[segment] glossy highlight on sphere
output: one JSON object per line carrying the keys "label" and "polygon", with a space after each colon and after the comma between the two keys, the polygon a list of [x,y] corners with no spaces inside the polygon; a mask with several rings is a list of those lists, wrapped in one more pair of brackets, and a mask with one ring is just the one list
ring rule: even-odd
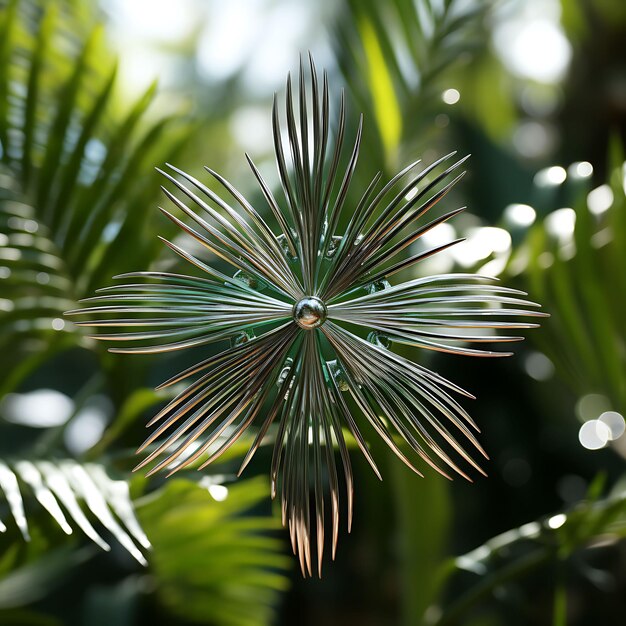
{"label": "glossy highlight on sphere", "polygon": [[325,304],[318,298],[314,296],[307,296],[295,304],[293,310],[293,317],[295,322],[302,328],[308,330],[316,328],[322,325],[326,319],[327,313]]}

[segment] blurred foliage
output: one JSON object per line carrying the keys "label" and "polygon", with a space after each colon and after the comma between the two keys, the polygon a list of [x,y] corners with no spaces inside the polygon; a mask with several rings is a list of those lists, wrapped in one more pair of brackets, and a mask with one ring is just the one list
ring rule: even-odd
{"label": "blurred foliage", "polygon": [[[570,71],[563,86],[569,96],[563,100],[563,107],[558,122],[562,143],[560,151],[563,159],[592,161],[600,177],[606,177],[610,165],[609,158],[611,140],[616,138],[623,145],[626,141],[626,123],[624,119],[624,108],[623,43],[626,30],[626,8],[623,2],[612,0],[602,0],[595,2],[588,0],[562,0],[562,20],[572,42],[573,52],[572,67],[577,71]],[[600,31],[603,45],[597,45]],[[567,132],[575,127],[576,133]]]}
{"label": "blurred foliage", "polygon": [[[65,574],[94,557],[95,552],[64,541],[43,514],[45,510],[67,535],[72,531],[68,518],[100,547],[109,550],[111,545],[99,534],[110,535],[145,565],[145,559],[133,541],[150,546],[134,517],[126,480],[109,481],[103,467],[69,460],[61,462],[47,459],[64,450],[63,433],[97,391],[108,391],[118,414],[113,426],[89,455],[111,464],[102,454],[133,420],[163,397],[143,387],[138,371],[113,360],[63,320],[63,312],[116,273],[152,264],[160,253],[154,209],[158,190],[151,173],[153,165],[178,156],[194,127],[178,114],[161,117],[148,111],[156,93],[154,84],[134,102],[126,103],[116,91],[117,63],[104,44],[101,26],[87,3],[14,1],[3,3],[0,17],[0,229],[3,282],[0,320],[3,394],[19,389],[22,382],[68,348],[79,347],[93,351],[99,364],[74,399],[75,408],[67,424],[52,429],[26,447],[23,460],[8,456],[9,465],[0,461],[0,485],[7,499],[0,504],[0,512],[8,507],[25,540],[31,540],[25,552],[12,529],[6,537],[0,593],[0,607],[17,607],[43,601],[67,580]],[[277,589],[285,589],[284,564],[279,541],[263,536],[276,525],[266,514],[250,517],[245,512],[267,493],[267,486],[253,482],[241,484],[226,504],[217,505],[206,490],[189,481],[151,494],[143,512],[159,543],[152,549],[157,589],[163,588],[171,613],[226,624],[268,624]],[[190,498],[183,523],[187,531],[211,518],[224,518],[231,549],[214,552],[211,563],[219,573],[219,602],[205,590],[215,587],[215,575],[194,603],[176,602],[175,586],[168,575],[182,553],[169,547],[159,530],[168,518],[156,522],[149,513],[156,510],[174,510],[173,502]],[[38,614],[12,612],[2,617],[12,623],[40,623]],[[224,549],[215,530],[210,537]],[[190,586],[198,585],[190,568]],[[189,551],[198,553],[192,536]],[[223,601],[231,596],[230,608]],[[151,486],[142,483],[139,492]],[[225,611],[234,617],[224,620]]]}
{"label": "blurred foliage", "polygon": [[[487,543],[442,565],[436,580],[441,583],[455,573],[465,572],[472,573],[475,584],[459,597],[452,599],[449,605],[441,609],[435,608],[425,622],[441,626],[466,623],[471,611],[499,587],[522,582],[540,566],[550,565],[560,572],[566,562],[573,570],[579,570],[591,579],[608,583],[607,579],[601,571],[595,570],[586,561],[585,551],[605,550],[626,536],[626,493],[620,484],[606,499],[600,499],[599,494],[604,481],[601,474],[589,490],[586,498],[566,513],[560,513],[549,518],[531,522],[490,539]],[[558,586],[554,597],[556,603],[560,590]],[[527,614],[533,615],[532,607]],[[557,579],[557,585],[564,583]]]}
{"label": "blurred foliage", "polygon": [[[114,101],[116,62],[104,49],[101,26],[85,29],[83,12],[74,13],[66,3],[9,2],[2,13],[0,65],[0,215],[3,237],[3,304],[0,320],[1,348],[10,358],[3,363],[7,373],[2,382],[5,393],[57,351],[83,342],[73,327],[62,323],[63,312],[114,274],[128,268],[128,263],[142,266],[151,262],[158,252],[154,213],[143,208],[153,205],[157,196],[154,183],[144,174],[165,156],[175,156],[191,130],[175,116],[148,122],[145,113],[155,94],[154,84],[138,100],[123,107]],[[137,231],[156,234],[137,239]]]}
{"label": "blurred foliage", "polygon": [[[85,466],[70,460],[57,462],[20,460],[12,463],[11,467],[0,461],[0,483],[16,526],[25,540],[30,541],[28,519],[31,514],[30,510],[25,511],[24,492],[31,496],[54,520],[66,535],[70,535],[78,528],[92,541],[107,552],[112,548],[96,531],[81,506],[84,502],[88,513],[94,515],[113,537],[143,566],[147,563],[138,544],[147,550],[151,544],[137,522],[129,495],[129,489],[126,481],[112,481],[102,466],[91,464]],[[3,523],[0,530],[6,532],[6,527]],[[73,524],[68,522],[64,509]]]}
{"label": "blurred foliage", "polygon": [[381,170],[393,169],[418,140],[422,149],[425,141],[421,135],[429,130],[429,117],[437,107],[445,79],[454,66],[466,64],[471,60],[473,51],[480,46],[481,21],[487,10],[487,5],[450,0],[439,2],[400,0],[382,3],[371,0],[346,2],[346,16],[339,22],[335,46],[339,66],[356,105],[370,121],[363,143],[371,152],[371,159],[382,159]]}
{"label": "blurred foliage", "polygon": [[[612,410],[626,415],[626,338],[624,324],[626,317],[626,275],[614,269],[626,266],[626,196],[624,190],[624,162],[620,147],[615,148],[608,180],[602,190],[614,200],[600,215],[590,212],[586,199],[591,190],[590,177],[577,174],[577,164],[573,164],[563,182],[556,185],[540,175],[536,176],[534,205],[541,215],[516,247],[508,262],[508,274],[519,275],[527,289],[550,308],[551,317],[539,335],[538,345],[554,364],[559,374],[578,395],[597,393],[607,397]],[[560,208],[564,203],[568,208]]]}
{"label": "blurred foliage", "polygon": [[[574,406],[588,393],[603,395],[609,408],[625,415],[626,224],[623,145],[626,138],[624,4],[619,0],[560,0],[561,23],[572,53],[569,72],[562,82],[547,85],[513,73],[492,44],[495,30],[506,12],[527,3],[448,0],[343,1],[324,30],[331,34],[331,90],[346,82],[350,117],[365,112],[364,145],[356,176],[368,181],[376,170],[387,172],[423,153],[426,164],[452,148],[473,154],[467,179],[456,198],[472,212],[457,219],[456,232],[467,236],[488,224],[511,232],[512,248],[483,258],[477,270],[495,260],[505,282],[525,288],[553,316],[511,362],[467,367],[435,356],[440,372],[457,378],[480,397],[474,409],[493,459],[490,479],[474,485],[450,484],[432,475],[420,482],[374,448],[385,482],[381,485],[364,466],[355,463],[356,480],[366,484],[355,504],[357,523],[322,580],[305,583],[289,571],[276,516],[269,516],[266,484],[256,477],[228,487],[228,498],[219,502],[190,474],[164,485],[130,475],[133,449],[142,438],[142,421],[169,398],[151,387],[194,360],[111,357],[62,318],[62,313],[119,272],[164,265],[156,233],[167,235],[170,227],[154,208],[160,196],[153,166],[171,160],[190,168],[217,161],[235,181],[239,175],[228,157],[240,149],[231,124],[236,110],[263,99],[247,90],[243,71],[207,84],[194,63],[201,23],[177,51],[180,70],[169,95],[189,97],[194,119],[163,104],[153,85],[134,100],[121,88],[97,3],[80,0],[0,0],[0,398],[46,388],[57,389],[74,400],[67,423],[43,429],[1,419],[0,460],[15,471],[32,541],[24,543],[2,491],[0,518],[8,530],[0,539],[0,624],[103,624],[358,624],[571,625],[620,624],[625,611],[624,502],[624,437],[595,452],[580,446]],[[77,507],[112,549],[106,554],[77,535],[68,538],[16,468],[20,460],[37,466],[59,458],[87,469],[92,462],[126,486],[153,548],[145,551],[148,570],[133,562],[83,495],[75,491]],[[112,406],[110,423],[98,441],[76,452],[67,448],[67,434],[96,396]],[[531,226],[512,223],[505,208],[512,203],[528,204],[538,216]],[[613,199],[601,214],[589,210],[588,192],[608,184]],[[536,380],[528,363],[540,350],[548,372]],[[451,107],[440,99],[443,89],[458,89],[461,101]],[[559,162],[568,167],[551,182],[545,171]],[[269,462],[264,448],[251,473]],[[594,171],[580,175],[579,161],[589,161]],[[219,469],[228,475],[232,458]]]}
{"label": "blurred foliage", "polygon": [[139,502],[138,514],[154,545],[153,566],[154,575],[159,582],[159,596],[164,605],[170,607],[174,613],[198,623],[210,621],[227,626],[258,626],[269,623],[274,615],[275,591],[287,589],[288,581],[283,574],[292,561],[284,554],[282,543],[277,537],[267,535],[268,531],[280,529],[280,520],[268,521],[267,517],[259,515],[240,516],[242,512],[252,509],[267,498],[268,482],[260,477],[230,485],[226,499],[206,507],[206,491],[189,481],[171,480],[164,488]]}

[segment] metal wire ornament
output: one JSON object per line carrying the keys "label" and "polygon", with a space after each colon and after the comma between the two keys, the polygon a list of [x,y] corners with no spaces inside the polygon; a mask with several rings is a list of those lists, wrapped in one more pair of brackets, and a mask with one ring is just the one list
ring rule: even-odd
{"label": "metal wire ornament", "polygon": [[[201,460],[200,469],[209,465],[256,423],[255,437],[241,465],[241,474],[273,424],[277,424],[271,470],[272,497],[281,492],[283,523],[287,525],[304,574],[311,574],[313,532],[317,549],[317,570],[321,573],[325,520],[324,473],[330,494],[333,558],[339,532],[340,468],[344,473],[348,530],[353,514],[353,476],[346,437],[349,432],[378,477],[379,473],[362,430],[367,423],[405,463],[421,476],[411,456],[416,455],[445,476],[457,473],[469,480],[469,468],[484,472],[463,446],[487,457],[473,433],[479,429],[452,394],[474,397],[442,376],[393,351],[396,344],[470,356],[504,356],[508,354],[469,346],[483,343],[515,341],[522,337],[496,336],[492,329],[527,329],[537,325],[516,319],[540,316],[522,292],[494,284],[493,279],[471,274],[443,274],[412,279],[392,285],[387,280],[461,240],[406,256],[401,254],[429,230],[457,215],[459,208],[421,225],[421,220],[464,174],[458,172],[465,159],[454,161],[452,153],[416,173],[419,161],[412,163],[379,189],[380,174],[376,175],[355,207],[345,202],[358,159],[362,128],[362,116],[344,171],[340,166],[346,126],[344,98],[342,93],[335,142],[331,142],[328,78],[324,72],[321,87],[314,64],[310,58],[310,87],[300,64],[298,110],[294,110],[291,80],[286,85],[286,131],[281,129],[277,100],[273,107],[274,148],[285,202],[279,202],[250,158],[246,157],[272,215],[273,225],[222,176],[205,168],[224,190],[227,201],[192,176],[172,166],[161,174],[186,197],[185,202],[163,186],[166,196],[190,221],[190,226],[164,208],[163,213],[203,247],[236,270],[231,277],[173,242],[163,240],[174,252],[201,271],[202,277],[163,272],[135,272],[116,277],[135,281],[103,289],[86,308],[68,313],[92,318],[76,323],[99,328],[127,327],[131,331],[97,335],[98,339],[118,342],[139,341],[141,346],[112,348],[113,353],[145,353],[167,352],[230,340],[231,344],[162,384],[161,388],[196,378],[147,424],[156,427],[138,451],[150,450],[138,468],[153,464],[149,474],[165,469],[172,473]],[[284,139],[289,148],[289,160],[283,148]]]}

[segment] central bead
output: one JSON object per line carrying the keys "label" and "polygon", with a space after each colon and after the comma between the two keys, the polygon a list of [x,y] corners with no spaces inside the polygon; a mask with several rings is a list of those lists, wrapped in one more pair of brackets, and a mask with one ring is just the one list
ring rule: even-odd
{"label": "central bead", "polygon": [[307,296],[296,303],[293,308],[293,317],[295,322],[303,329],[310,330],[318,327],[322,325],[326,319],[327,315],[327,310],[325,304],[318,298],[314,296]]}

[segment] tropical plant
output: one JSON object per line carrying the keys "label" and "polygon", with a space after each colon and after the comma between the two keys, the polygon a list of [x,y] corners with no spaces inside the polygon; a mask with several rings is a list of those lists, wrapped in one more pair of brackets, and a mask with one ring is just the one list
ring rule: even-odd
{"label": "tropical plant", "polygon": [[626,316],[625,277],[622,272],[614,273],[611,268],[622,267],[626,261],[626,194],[623,183],[624,165],[620,150],[615,143],[608,181],[592,190],[591,175],[587,164],[573,163],[559,182],[552,181],[547,170],[536,175],[533,205],[540,218],[530,227],[511,255],[507,265],[507,274],[517,277],[543,301],[550,303],[553,318],[546,326],[546,332],[539,336],[539,347],[557,367],[559,374],[579,396],[592,393],[601,394],[608,399],[608,408],[626,415],[626,362],[623,349],[626,341],[623,322]]}
{"label": "tropical plant", "polygon": [[445,80],[457,65],[466,63],[472,58],[472,52],[485,44],[480,35],[482,20],[489,9],[486,3],[445,0],[441,2],[396,0],[385,2],[350,0],[345,5],[346,16],[338,23],[335,43],[338,62],[343,76],[357,104],[377,132],[367,139],[367,148],[383,169],[396,168],[399,157],[416,148],[416,138],[420,136],[420,148],[424,143],[423,135],[430,132],[434,115],[441,100],[441,91],[446,88]]}
{"label": "tropical plant", "polygon": [[96,26],[82,38],[67,34],[62,3],[23,3],[12,0],[2,14],[2,67],[0,74],[0,134],[2,178],[0,213],[3,237],[3,296],[5,304],[0,322],[3,349],[15,358],[9,365],[10,376],[3,381],[5,391],[15,386],[26,374],[58,350],[81,343],[81,336],[60,320],[64,311],[100,281],[104,268],[118,265],[122,255],[148,264],[155,256],[154,240],[134,242],[134,233],[151,227],[152,217],[148,211],[130,209],[149,205],[154,191],[137,177],[153,162],[156,154],[176,154],[188,131],[173,117],[142,124],[155,91],[153,84],[128,110],[117,110],[114,93],[116,65],[103,48],[101,26]]}
{"label": "tropical plant", "polygon": [[[129,369],[114,362],[87,337],[62,319],[63,311],[73,307],[112,268],[124,269],[126,262],[149,266],[157,259],[157,236],[137,238],[136,234],[152,232],[154,191],[149,179],[153,163],[178,156],[190,136],[191,124],[179,115],[158,117],[148,111],[156,93],[154,84],[132,105],[122,105],[116,84],[116,61],[105,47],[101,24],[79,3],[10,0],[0,8],[0,274],[2,278],[0,317],[3,395],[20,390],[20,385],[72,347],[86,349],[95,357],[92,374],[75,399],[75,409],[67,422],[24,444],[18,453],[4,446],[0,463],[0,486],[15,523],[26,541],[35,535],[29,550],[7,551],[2,572],[9,573],[0,590],[0,609],[14,609],[53,589],[53,580],[71,565],[85,565],[96,553],[79,547],[75,540],[54,551],[53,545],[65,543],[41,514],[45,511],[66,535],[77,527],[101,549],[110,550],[109,536],[144,566],[155,557],[156,579],[176,562],[179,555],[159,546],[153,549],[135,517],[134,499],[153,488],[142,480],[131,485],[124,461],[126,453],[119,448],[113,460],[107,449],[133,418],[163,397],[142,387],[141,376],[129,376]],[[259,481],[243,484],[229,503],[217,502],[196,480],[179,486],[194,505],[185,509],[188,528],[208,517],[228,516],[231,545],[247,546],[249,560],[242,560],[234,550],[223,550],[212,565],[224,574],[217,589],[213,578],[197,580],[198,589],[220,595],[240,594],[228,620],[221,614],[226,604],[196,603],[219,623],[259,625],[269,622],[276,592],[286,585],[280,542],[264,535],[275,527],[268,515],[242,519],[248,508],[268,490]],[[91,460],[68,458],[62,435],[91,397],[103,391],[109,394],[119,418],[89,455]],[[156,506],[171,508],[172,490],[162,490],[150,495],[151,504],[144,509],[145,526],[158,526],[149,513]],[[30,576],[39,576],[37,595],[20,592],[19,584],[35,583]],[[9,548],[17,541],[7,518],[3,543]],[[191,607],[172,602],[172,610],[184,613]],[[19,617],[7,612],[8,621]]]}
{"label": "tropical plant", "polygon": [[[548,86],[513,71],[497,45],[498,26],[515,22],[528,3],[480,3],[478,0],[391,0],[313,4],[332,25],[308,19],[311,31],[329,26],[332,49],[324,48],[329,103],[339,98],[334,86],[348,85],[344,125],[334,107],[329,113],[326,165],[333,164],[333,130],[342,126],[345,148],[353,148],[363,112],[358,169],[351,149],[342,150],[336,163],[336,188],[349,171],[350,184],[330,237],[323,244],[331,254],[320,263],[320,275],[341,265],[338,254],[363,191],[380,170],[382,181],[422,154],[426,164],[455,148],[473,155],[464,184],[452,186],[446,198],[453,206],[470,205],[454,222],[439,223],[388,263],[381,261],[381,272],[463,236],[506,237],[512,248],[494,252],[471,268],[459,246],[403,269],[416,289],[429,263],[500,275],[504,285],[528,292],[553,316],[516,349],[520,357],[489,364],[487,359],[450,358],[438,350],[418,350],[370,327],[374,319],[359,312],[361,326],[329,317],[328,309],[360,296],[360,309],[370,297],[384,326],[402,321],[392,288],[351,294],[326,309],[327,320],[308,332],[290,316],[296,298],[275,290],[283,252],[287,267],[304,287],[304,274],[289,244],[319,241],[309,229],[294,235],[294,213],[283,202],[280,179],[265,172],[265,153],[256,157],[265,188],[233,159],[259,109],[268,104],[248,68],[208,81],[197,69],[210,24],[195,19],[188,37],[149,48],[168,59],[162,68],[167,103],[152,89],[131,99],[116,71],[98,8],[111,12],[141,3],[96,3],[95,0],[0,0],[0,622],[14,626],[193,624],[552,624],[552,626],[622,623],[624,503],[622,476],[625,436],[590,452],[578,443],[581,420],[592,416],[602,438],[613,434],[595,410],[608,411],[615,428],[624,427],[623,235],[625,231],[622,157],[615,142],[609,176],[605,158],[610,129],[623,138],[623,8],[613,1],[561,0],[560,23],[553,3],[530,3],[571,55],[569,77]],[[282,321],[254,323],[240,319],[229,355],[257,350],[263,373],[272,370],[260,341],[283,321],[305,338],[322,336],[315,362],[332,399],[344,399],[348,414],[358,418],[363,445],[386,480],[381,485],[364,454],[349,455],[350,478],[360,485],[352,533],[321,581],[287,578],[290,559],[283,551],[279,506],[270,514],[270,482],[257,477],[270,462],[280,424],[256,438],[247,431],[203,473],[178,465],[177,478],[146,477],[130,471],[135,462],[131,448],[154,413],[173,417],[175,400],[185,395],[185,379],[154,391],[155,383],[219,359],[219,345],[203,345],[157,357],[113,355],[62,315],[112,276],[140,268],[153,275],[177,275],[176,294],[192,307],[195,333],[181,339],[203,340],[202,306],[213,307],[218,285],[247,303],[257,293],[281,302]],[[490,478],[472,485],[434,475],[420,482],[392,446],[420,471],[426,465],[395,430],[386,408],[400,368],[371,381],[372,355],[395,354],[477,393],[472,413],[482,428],[480,443],[493,458],[484,467]],[[240,188],[259,218],[238,242],[247,254],[235,254],[236,278],[231,264],[186,239],[175,223],[156,212],[160,200],[153,166],[176,162],[179,171],[168,170],[174,218],[212,243],[250,219],[215,175],[204,178],[197,171],[202,162],[213,163]],[[312,511],[344,488],[341,466],[345,457],[360,446],[348,427],[338,422],[331,450],[324,433],[308,448],[307,421],[300,419],[300,448],[291,445],[293,456],[318,451],[320,484],[308,464],[309,500],[298,489],[300,510]],[[219,35],[235,16],[237,33],[261,60],[272,31],[264,24],[285,22],[281,1],[261,4],[255,40],[238,10],[244,3],[178,3],[175,10],[184,18],[196,6],[198,17],[212,14]],[[292,389],[305,377],[290,353],[258,412],[267,419],[274,400],[297,403]],[[97,297],[148,296],[160,307],[171,279],[132,277],[141,286],[108,288]],[[322,331],[333,324],[356,336],[347,368],[336,358]],[[297,207],[308,190],[303,160],[290,164],[287,141],[285,170]],[[452,164],[452,156],[419,182],[413,210],[448,183],[426,187]],[[413,199],[415,179],[410,170],[394,189],[399,210]],[[222,274],[219,279],[169,253],[157,236]],[[299,309],[300,324],[320,322],[324,309],[315,300]],[[287,225],[276,249],[255,224]],[[145,454],[162,463],[173,450],[157,452],[171,431],[147,445]],[[318,48],[319,41],[306,41],[287,2],[290,32],[298,33],[298,46]],[[56,419],[48,387],[63,392],[66,415]],[[151,3],[140,37],[171,3]],[[259,445],[246,470],[253,478],[230,482],[251,448]],[[355,394],[391,442],[391,448],[362,415]],[[192,101],[193,128],[172,102]],[[225,385],[238,402],[255,387]],[[283,133],[303,134],[297,110]],[[217,452],[238,430],[225,430],[209,452]],[[225,221],[208,219],[190,191]],[[373,221],[394,201],[392,193],[374,208]],[[256,276],[259,238],[266,255]],[[138,325],[156,315],[128,313]],[[190,323],[155,328],[187,332]],[[204,219],[215,228],[207,235],[195,219]],[[581,158],[593,162],[541,169]],[[497,284],[473,283],[482,295]],[[333,532],[330,514],[323,525],[325,535]],[[300,474],[288,489],[307,485]],[[594,399],[593,416],[580,409]]]}
{"label": "tropical plant", "polygon": [[[497,262],[507,280],[531,291],[549,308],[551,316],[532,340],[579,400],[587,396],[594,399],[587,411],[578,414],[581,420],[600,425],[596,447],[609,446],[623,431],[624,397],[624,341],[621,320],[625,314],[623,292],[615,287],[623,278],[613,276],[610,269],[622,263],[626,196],[623,180],[624,166],[621,148],[614,142],[608,181],[594,188],[592,178],[593,169],[588,162],[575,162],[566,169],[554,165],[535,174],[529,204],[513,204],[504,213],[501,226],[512,231],[515,244]],[[590,564],[598,553],[619,550],[626,530],[626,502],[622,481],[618,482],[606,497],[600,498],[606,478],[600,473],[584,498],[569,509],[528,523],[491,538],[484,544],[441,565],[436,577],[437,585],[432,597],[438,599],[425,614],[425,623],[443,626],[465,623],[470,617],[490,613],[489,601],[495,593],[501,598],[517,594],[523,597],[531,577],[539,571],[550,570],[553,583],[553,624],[566,624],[568,617],[568,582],[577,576],[602,589],[609,585],[610,574]],[[463,589],[446,602],[446,588]],[[623,456],[623,448],[614,442],[612,448]],[[495,261],[488,258],[480,262],[491,264]]]}
{"label": "tropical plant", "polygon": [[284,590],[289,586],[284,571],[290,568],[290,558],[282,551],[282,540],[269,532],[280,527],[279,521],[253,512],[267,497],[267,481],[259,476],[221,489],[216,494],[217,501],[211,506],[206,505],[206,493],[191,481],[176,479],[170,481],[160,490],[137,501],[138,516],[149,534],[154,545],[152,567],[159,582],[158,594],[162,603],[176,614],[196,622],[210,622],[228,626],[245,626],[273,623],[277,590]]}
{"label": "tropical plant", "polygon": [[[41,460],[32,461],[22,460],[14,462],[12,468],[0,461],[0,484],[15,522],[25,540],[30,540],[27,517],[20,483],[26,486],[38,502],[52,517],[67,535],[72,535],[73,529],[62,510],[66,510],[71,520],[90,539],[102,549],[109,551],[111,547],[97,532],[81,507],[83,502],[89,510],[124,548],[142,565],[148,564],[137,543],[145,549],[150,549],[150,542],[137,521],[130,498],[128,483],[122,480],[111,480],[102,465],[90,464],[83,465],[72,460],[57,462]],[[0,532],[6,532],[6,526],[0,522]]]}
{"label": "tropical plant", "polygon": [[586,498],[569,511],[534,521],[491,538],[486,544],[442,564],[436,577],[440,585],[450,584],[450,579],[461,574],[469,574],[472,581],[463,594],[453,599],[444,607],[430,609],[424,623],[439,626],[449,626],[466,623],[469,616],[481,609],[481,605],[495,590],[523,586],[525,580],[538,569],[549,567],[554,573],[553,624],[567,624],[567,604],[565,572],[568,567],[599,584],[605,574],[587,564],[586,559],[595,551],[617,547],[626,533],[626,494],[619,484],[607,498],[599,498],[604,481],[600,475],[590,489]]}

